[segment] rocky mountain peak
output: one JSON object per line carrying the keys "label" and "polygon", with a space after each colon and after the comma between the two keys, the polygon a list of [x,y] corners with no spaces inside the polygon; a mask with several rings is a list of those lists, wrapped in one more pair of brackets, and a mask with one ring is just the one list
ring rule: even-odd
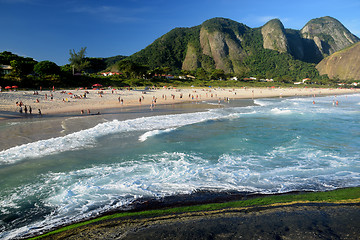
{"label": "rocky mountain peak", "polygon": [[279,19],[273,19],[268,22],[261,28],[261,32],[263,37],[263,47],[266,49],[275,50],[281,52],[289,52],[289,50],[288,41],[286,36],[285,29],[282,23]]}
{"label": "rocky mountain peak", "polygon": [[360,39],[354,35],[347,29],[339,21],[331,17],[327,16],[310,20],[301,30],[300,32],[303,38],[313,41],[316,46],[318,51],[324,56],[329,55],[346,47],[359,41]]}

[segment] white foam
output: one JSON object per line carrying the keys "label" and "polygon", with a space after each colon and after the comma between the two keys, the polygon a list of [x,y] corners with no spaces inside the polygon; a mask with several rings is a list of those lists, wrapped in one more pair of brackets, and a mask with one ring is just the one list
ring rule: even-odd
{"label": "white foam", "polygon": [[115,133],[135,131],[151,130],[158,130],[166,128],[171,128],[193,124],[213,119],[225,117],[220,111],[209,111],[205,112],[189,113],[184,114],[166,115],[149,117],[145,117],[123,121],[114,120],[110,122],[101,123],[92,128],[69,134],[65,136],[48,139],[17,146],[0,152],[0,164],[11,164],[27,158],[35,158],[58,153],[68,151],[95,146],[97,138]]}
{"label": "white foam", "polygon": [[[265,193],[284,192],[301,189],[310,190],[321,188],[327,189],[340,185],[332,183],[346,179],[351,179],[350,185],[360,183],[360,174],[345,169],[341,174],[336,175],[333,171],[332,161],[340,160],[334,156],[324,164],[315,160],[326,154],[324,152],[308,153],[304,152],[300,157],[300,161],[294,161],[283,163],[276,159],[283,155],[283,150],[279,149],[266,156],[260,155],[250,155],[222,154],[215,160],[209,160],[200,153],[166,152],[144,155],[139,159],[108,165],[100,165],[74,171],[55,173],[48,173],[38,178],[35,184],[30,184],[17,188],[5,199],[0,199],[1,206],[5,209],[17,209],[24,199],[40,196],[45,206],[51,207],[55,210],[46,216],[44,220],[32,223],[25,227],[12,230],[7,233],[13,237],[33,231],[47,230],[53,227],[87,218],[117,208],[127,206],[137,199],[143,197],[162,197],[177,194],[187,194],[199,189],[248,191]],[[341,158],[342,166],[350,169],[356,159]],[[343,182],[341,186],[346,186],[347,182]],[[290,155],[299,155],[295,152]]]}
{"label": "white foam", "polygon": [[255,99],[254,102],[256,105],[263,106],[267,106],[272,104],[272,102],[270,101],[265,100],[267,99]]}
{"label": "white foam", "polygon": [[148,138],[164,133],[168,133],[176,129],[177,128],[168,128],[170,129],[160,130],[155,130],[149,131],[145,133],[139,137],[139,141],[142,142],[146,141]]}
{"label": "white foam", "polygon": [[284,109],[274,108],[270,110],[272,112],[270,113],[277,114],[291,114],[292,112],[292,110],[288,109]]}

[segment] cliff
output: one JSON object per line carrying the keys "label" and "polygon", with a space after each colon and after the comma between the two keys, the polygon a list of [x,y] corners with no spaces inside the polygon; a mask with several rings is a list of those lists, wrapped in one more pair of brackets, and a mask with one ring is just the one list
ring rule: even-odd
{"label": "cliff", "polygon": [[329,78],[344,80],[360,80],[360,42],[359,42],[341,51],[339,51],[322,60],[316,67],[321,75],[326,74],[330,77]]}

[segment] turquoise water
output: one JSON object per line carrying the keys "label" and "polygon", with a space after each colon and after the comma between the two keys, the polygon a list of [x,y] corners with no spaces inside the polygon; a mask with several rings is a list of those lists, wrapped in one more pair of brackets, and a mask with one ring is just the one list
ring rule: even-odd
{"label": "turquoise water", "polygon": [[[280,193],[292,191],[319,191],[360,185],[360,95],[348,95],[311,98],[279,98],[254,100],[255,105],[243,107],[243,100],[233,101],[218,106],[214,103],[208,103],[209,109],[180,113],[153,113],[128,119],[120,118],[121,114],[89,119],[70,117],[62,120],[60,132],[49,138],[31,136],[21,144],[3,148],[0,154],[0,238],[9,239],[46,230],[59,225],[95,216],[101,213],[123,207],[129,207],[134,201],[148,197],[159,198],[182,194],[190,194],[200,190],[219,191],[231,191],[263,193]],[[30,123],[24,121],[3,123],[0,127],[0,131],[8,131],[15,126],[19,128]],[[40,121],[50,124],[52,120],[36,119],[31,124],[36,124]],[[333,103],[339,100],[339,106]],[[71,128],[71,124],[80,126]]]}

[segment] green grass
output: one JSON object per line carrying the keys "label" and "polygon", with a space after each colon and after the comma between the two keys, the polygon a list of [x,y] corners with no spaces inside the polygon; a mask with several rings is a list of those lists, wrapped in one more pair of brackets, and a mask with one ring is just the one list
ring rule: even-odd
{"label": "green grass", "polygon": [[191,212],[208,211],[213,211],[227,209],[242,208],[262,206],[267,206],[277,204],[304,203],[304,202],[321,203],[346,203],[353,202],[360,203],[360,187],[356,187],[354,188],[349,188],[341,189],[325,192],[317,192],[293,194],[277,195],[272,195],[255,198],[246,200],[221,203],[204,204],[198,205],[151,210],[136,212],[123,212],[105,216],[83,222],[70,225],[31,239],[39,239],[43,237],[62,232],[89,224],[111,219],[126,217],[150,217],[167,215]]}

